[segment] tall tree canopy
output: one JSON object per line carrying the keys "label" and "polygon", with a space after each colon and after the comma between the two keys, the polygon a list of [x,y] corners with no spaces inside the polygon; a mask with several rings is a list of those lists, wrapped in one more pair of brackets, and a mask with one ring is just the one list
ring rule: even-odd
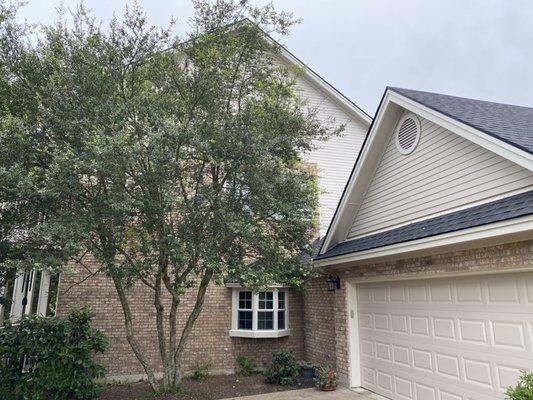
{"label": "tall tree canopy", "polygon": [[[254,289],[274,283],[302,284],[310,268],[300,263],[299,254],[309,250],[318,191],[312,174],[302,166],[301,155],[313,149],[314,144],[339,131],[322,123],[297,95],[294,78],[297,73],[276,60],[277,47],[264,33],[285,34],[294,22],[290,14],[276,12],[272,6],[254,7],[245,0],[194,1],[196,12],[190,23],[190,33],[184,38],[173,37],[171,29],[161,30],[149,25],[141,9],[135,6],[103,30],[81,6],[72,19],[45,28],[38,41],[27,39],[28,31],[16,26],[11,17],[3,20],[1,43],[0,178],[10,191],[2,189],[2,231],[9,229],[7,216],[11,213],[23,221],[24,234],[6,241],[11,246],[22,242],[32,251],[24,257],[35,265],[58,265],[82,252],[91,252],[113,282],[124,312],[126,336],[155,390],[159,385],[136,337],[126,291],[139,281],[153,292],[157,319],[154,327],[164,368],[163,387],[179,386],[181,357],[190,333],[201,310],[208,285],[231,275]],[[196,304],[190,312],[182,310],[179,303],[186,291],[195,292]],[[178,330],[177,317],[187,312],[184,329]],[[163,298],[171,298],[171,304],[165,308]],[[261,269],[248,267],[252,263],[261,264]]]}

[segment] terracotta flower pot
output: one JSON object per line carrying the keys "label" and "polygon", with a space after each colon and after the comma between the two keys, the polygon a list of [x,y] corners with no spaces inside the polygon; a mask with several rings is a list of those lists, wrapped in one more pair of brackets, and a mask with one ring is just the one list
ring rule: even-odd
{"label": "terracotta flower pot", "polygon": [[329,386],[324,386],[322,387],[322,391],[332,391],[336,390],[336,387],[335,386],[331,386],[327,385]]}

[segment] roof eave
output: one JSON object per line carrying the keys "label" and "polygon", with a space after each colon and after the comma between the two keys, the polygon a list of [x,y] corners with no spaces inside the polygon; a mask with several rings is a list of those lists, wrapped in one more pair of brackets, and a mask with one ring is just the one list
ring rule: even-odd
{"label": "roof eave", "polygon": [[391,258],[418,256],[433,253],[437,250],[444,251],[450,247],[455,250],[479,246],[484,244],[488,245],[519,240],[523,241],[533,239],[533,214],[522,217],[516,218],[442,234],[385,246],[363,251],[320,259],[313,261],[313,265],[324,268],[325,267],[351,266]]}

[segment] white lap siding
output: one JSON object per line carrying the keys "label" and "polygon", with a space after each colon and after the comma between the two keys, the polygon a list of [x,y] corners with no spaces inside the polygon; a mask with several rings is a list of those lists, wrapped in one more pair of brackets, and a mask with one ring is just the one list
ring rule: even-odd
{"label": "white lap siding", "polygon": [[363,142],[369,125],[363,122],[352,113],[333,99],[327,96],[306,79],[300,78],[298,82],[298,88],[302,97],[306,99],[310,108],[318,110],[318,116],[325,124],[333,122],[332,126],[345,125],[345,129],[340,136],[333,137],[325,142],[317,143],[318,148],[309,154],[304,155],[304,160],[317,166],[318,182],[321,192],[319,198],[320,230],[320,236],[324,235],[332,218]]}
{"label": "white lap siding", "polygon": [[502,196],[533,188],[533,176],[532,172],[441,127],[425,119],[421,119],[421,137],[417,148],[409,155],[401,155],[396,147],[394,134],[392,135],[383,155],[375,175],[366,192],[348,235],[348,239],[354,238],[403,225],[414,220],[426,218],[453,210],[459,207],[466,207],[481,202],[490,201]]}

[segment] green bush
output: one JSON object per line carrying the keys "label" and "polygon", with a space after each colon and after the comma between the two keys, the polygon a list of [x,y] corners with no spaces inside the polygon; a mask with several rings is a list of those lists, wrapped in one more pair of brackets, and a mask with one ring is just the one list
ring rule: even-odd
{"label": "green bush", "polygon": [[196,367],[188,376],[190,379],[195,380],[201,380],[207,378],[210,374],[211,364],[209,361],[209,363],[198,365]]}
{"label": "green bush", "polygon": [[506,391],[506,395],[509,400],[533,400],[533,373],[529,373],[525,371],[523,371],[518,383],[515,388],[510,388]]}
{"label": "green bush", "polygon": [[104,376],[106,370],[91,359],[94,354],[103,352],[107,345],[107,340],[101,332],[90,327],[91,314],[88,308],[72,310],[68,319],[32,316],[23,318],[19,324],[14,326],[8,322],[0,332],[0,398],[7,400],[37,400],[94,399],[98,394],[98,386],[94,380]]}
{"label": "green bush", "polygon": [[256,373],[257,373],[257,366],[254,360],[251,359],[244,356],[238,356],[236,361],[239,367],[238,366],[237,374],[243,376],[250,376]]}
{"label": "green bush", "polygon": [[295,377],[299,374],[300,367],[294,356],[292,351],[282,351],[273,353],[273,363],[266,372],[266,383],[277,384],[284,386],[293,385]]}

